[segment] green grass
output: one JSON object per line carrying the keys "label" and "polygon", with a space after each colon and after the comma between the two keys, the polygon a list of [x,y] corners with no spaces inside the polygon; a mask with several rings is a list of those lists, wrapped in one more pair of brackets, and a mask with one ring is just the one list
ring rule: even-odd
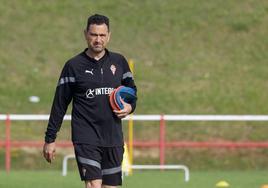
{"label": "green grass", "polygon": [[[263,184],[268,184],[267,175],[267,171],[221,171],[223,172],[215,171],[206,171],[190,172],[190,182],[184,182],[184,176],[182,171],[162,171],[164,172],[156,171],[134,171],[134,175],[130,176],[124,178],[123,185],[122,187],[133,188],[142,188],[146,187],[151,188],[161,188],[165,187],[174,188],[178,187],[189,188],[214,188],[216,184],[220,181],[227,181],[230,185],[230,187],[241,188],[260,188]],[[81,182],[79,176],[77,172],[68,172],[67,177],[62,177],[61,172],[57,171],[52,172],[50,171],[38,171],[34,172],[26,171],[14,171],[7,175],[2,171],[0,174],[0,187],[17,188],[15,187],[26,188],[38,188],[57,187],[72,188],[79,187],[83,187],[83,182]]]}
{"label": "green grass", "polygon": [[[141,114],[163,113],[178,114],[266,114],[268,70],[266,64],[268,45],[267,37],[268,17],[268,3],[264,0],[256,1],[251,0],[239,1],[227,0],[223,2],[218,0],[210,0],[204,1],[194,0],[184,1],[180,0],[154,1],[148,0],[126,1],[122,0],[112,1],[98,1],[86,0],[75,3],[69,0],[36,2],[32,0],[25,1],[11,0],[2,4],[1,8],[0,35],[1,44],[0,59],[1,81],[0,113],[49,113],[52,99],[59,74],[62,66],[68,59],[82,50],[86,47],[82,32],[86,23],[87,16],[96,12],[108,15],[111,19],[112,39],[109,48],[122,53],[129,59],[133,59],[135,63],[135,76],[139,91],[139,103],[136,113]],[[28,96],[37,95],[41,98],[40,104],[32,104],[28,102]]]}
{"label": "green grass", "polygon": [[[57,81],[63,64],[71,57],[83,50],[86,46],[83,36],[83,30],[88,16],[94,13],[101,13],[110,16],[112,36],[109,49],[120,52],[129,59],[133,59],[135,64],[135,78],[139,93],[139,99],[135,114],[267,114],[268,90],[268,71],[267,66],[268,52],[268,0],[227,0],[223,1],[217,0],[184,0],[128,0],[105,1],[82,0],[78,3],[70,0],[54,1],[10,0],[1,2],[0,11],[0,73],[0,113],[49,114]],[[229,122],[219,124],[206,122],[198,123],[173,122],[168,124],[167,133],[167,140],[213,141],[229,140],[236,141],[265,141],[267,137],[267,123]],[[232,152],[220,150],[220,157],[216,148],[209,151],[185,151],[179,149],[173,152],[168,150],[167,157],[169,161],[180,160],[190,162],[196,169],[221,168],[262,169],[267,167],[267,150],[252,150]],[[17,124],[12,122],[12,140],[43,140],[46,123],[42,122],[21,122]],[[158,140],[158,128],[154,127],[146,128],[148,122],[135,123],[134,134],[136,139]],[[153,149],[148,155],[153,153],[154,158],[142,159],[146,162],[158,162],[157,150]],[[42,100],[37,104],[30,103],[27,98],[32,95],[37,95]],[[63,129],[58,137],[65,140],[70,138],[69,130]],[[20,151],[14,150],[15,166],[19,168]],[[37,163],[25,160],[23,166],[29,164],[33,169]],[[218,156],[228,167],[218,163]],[[0,126],[0,133],[5,132],[4,126]],[[0,139],[4,141],[5,135],[1,134]],[[216,161],[210,161],[210,156],[214,157]],[[196,157],[204,159],[198,161]],[[1,149],[0,154],[4,155]],[[172,126],[178,124],[182,126]]]}

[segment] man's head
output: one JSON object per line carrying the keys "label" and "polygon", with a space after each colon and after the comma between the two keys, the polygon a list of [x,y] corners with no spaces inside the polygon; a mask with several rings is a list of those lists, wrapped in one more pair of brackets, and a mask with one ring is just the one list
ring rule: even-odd
{"label": "man's head", "polygon": [[90,51],[96,54],[98,54],[104,51],[105,48],[108,43],[110,38],[109,23],[109,18],[108,18],[105,16],[96,14],[89,17],[87,23],[87,27],[84,32],[88,45]]}
{"label": "man's head", "polygon": [[89,30],[89,26],[94,24],[99,25],[105,24],[107,27],[109,32],[109,18],[103,15],[95,14],[91,16],[90,16],[87,21],[87,28],[85,29]]}

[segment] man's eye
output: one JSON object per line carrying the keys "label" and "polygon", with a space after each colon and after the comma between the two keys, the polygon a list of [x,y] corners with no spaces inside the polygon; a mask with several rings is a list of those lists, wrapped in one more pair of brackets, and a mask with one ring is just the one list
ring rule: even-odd
{"label": "man's eye", "polygon": [[98,34],[100,35],[96,34],[90,33],[91,36],[95,37],[99,36],[102,37],[106,37],[106,35],[104,34]]}

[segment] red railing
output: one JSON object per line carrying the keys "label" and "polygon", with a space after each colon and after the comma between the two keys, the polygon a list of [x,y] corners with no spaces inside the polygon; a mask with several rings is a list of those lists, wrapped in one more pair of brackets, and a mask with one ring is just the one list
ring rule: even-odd
{"label": "red railing", "polygon": [[[217,115],[213,116],[207,115],[199,115],[195,116],[191,115],[180,115],[176,116],[170,115],[134,115],[131,120],[144,121],[159,121],[159,141],[133,141],[133,147],[159,147],[159,161],[160,165],[165,165],[165,148],[169,148],[196,147],[217,148],[221,147],[228,148],[268,148],[268,142],[203,142],[177,141],[171,141],[173,142],[166,141],[165,136],[166,121],[226,121],[268,121],[268,116],[252,115],[237,116],[229,115],[221,116]],[[0,148],[5,146],[5,167],[7,172],[10,172],[11,164],[11,148],[30,147],[43,147],[43,141],[21,141],[11,140],[11,121],[24,120],[48,120],[49,116],[47,115],[0,115],[0,120],[5,121],[6,132],[5,137],[5,141],[0,141]],[[57,147],[72,147],[72,143],[69,141],[57,141]],[[65,120],[69,120],[72,118],[69,116],[65,116]],[[128,117],[123,120],[129,120],[129,117]]]}
{"label": "red railing", "polygon": [[11,141],[10,130],[11,122],[10,117],[11,116],[7,115],[6,122],[6,138],[5,143],[6,153],[5,157],[6,161],[5,166],[6,166],[6,170],[9,174],[10,171],[11,163],[11,152],[10,154],[11,146]]}

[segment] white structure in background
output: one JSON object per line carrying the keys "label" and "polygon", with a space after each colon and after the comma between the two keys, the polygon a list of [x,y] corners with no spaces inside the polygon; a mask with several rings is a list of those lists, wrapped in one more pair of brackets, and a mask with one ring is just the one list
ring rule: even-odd
{"label": "white structure in background", "polygon": [[37,96],[30,96],[29,99],[29,101],[33,103],[37,103],[40,102],[40,98]]}
{"label": "white structure in background", "polygon": [[[131,168],[135,170],[135,169],[138,170],[183,170],[184,172],[184,178],[185,182],[188,182],[190,179],[190,172],[188,167],[184,165],[131,165]],[[68,161],[70,159],[75,159],[75,155],[71,154],[70,155],[66,155],[63,160],[62,169],[62,176],[66,176],[67,175]],[[126,175],[127,173],[126,174],[123,170],[123,175]]]}

